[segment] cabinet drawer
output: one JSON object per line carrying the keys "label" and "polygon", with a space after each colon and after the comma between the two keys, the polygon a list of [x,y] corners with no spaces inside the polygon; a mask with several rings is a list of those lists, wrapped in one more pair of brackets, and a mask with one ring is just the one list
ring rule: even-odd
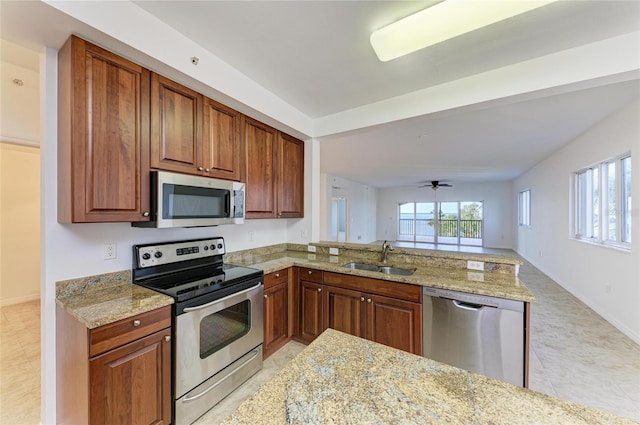
{"label": "cabinet drawer", "polygon": [[146,336],[171,326],[171,306],[167,306],[147,312],[90,330],[89,356],[92,357]]}
{"label": "cabinet drawer", "polygon": [[323,271],[307,268],[300,268],[300,272],[299,277],[300,280],[308,281],[318,283],[323,283]]}
{"label": "cabinet drawer", "polygon": [[268,289],[274,286],[288,281],[288,269],[285,269],[277,271],[264,275],[264,289]]}
{"label": "cabinet drawer", "polygon": [[422,298],[421,286],[382,280],[346,274],[327,272],[324,276],[324,283],[342,288],[355,290],[378,295],[386,296],[398,299],[402,299],[415,302],[420,303]]}

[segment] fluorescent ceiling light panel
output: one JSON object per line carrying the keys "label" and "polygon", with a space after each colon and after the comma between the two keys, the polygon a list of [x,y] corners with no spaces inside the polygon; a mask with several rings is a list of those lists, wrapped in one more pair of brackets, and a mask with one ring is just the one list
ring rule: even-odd
{"label": "fluorescent ceiling light panel", "polygon": [[445,0],[441,2],[375,31],[371,34],[370,41],[380,61],[385,62],[469,32],[551,3],[557,0]]}

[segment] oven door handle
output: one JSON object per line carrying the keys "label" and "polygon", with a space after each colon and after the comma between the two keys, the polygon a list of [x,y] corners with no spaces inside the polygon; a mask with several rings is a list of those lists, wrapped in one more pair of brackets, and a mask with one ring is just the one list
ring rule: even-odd
{"label": "oven door handle", "polygon": [[187,312],[194,311],[206,308],[216,304],[220,303],[237,296],[254,290],[258,288],[262,285],[262,282],[257,285],[239,292],[230,295],[213,301],[209,303],[194,307],[187,307],[182,311]]}
{"label": "oven door handle", "polygon": [[219,381],[212,385],[202,392],[196,395],[192,396],[186,396],[183,398],[183,402],[187,402],[195,400],[203,396],[221,384],[226,380],[234,375],[234,373],[256,358],[260,352],[260,350],[254,350],[253,356],[241,364],[241,365],[234,369],[234,371],[230,373]]}

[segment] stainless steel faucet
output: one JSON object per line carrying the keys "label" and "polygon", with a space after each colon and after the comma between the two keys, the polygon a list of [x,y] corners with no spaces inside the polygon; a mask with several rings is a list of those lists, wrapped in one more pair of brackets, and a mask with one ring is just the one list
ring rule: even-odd
{"label": "stainless steel faucet", "polygon": [[391,245],[386,239],[383,243],[382,248],[382,254],[381,261],[384,263],[388,262],[387,261],[387,256],[389,251],[393,251],[394,249]]}

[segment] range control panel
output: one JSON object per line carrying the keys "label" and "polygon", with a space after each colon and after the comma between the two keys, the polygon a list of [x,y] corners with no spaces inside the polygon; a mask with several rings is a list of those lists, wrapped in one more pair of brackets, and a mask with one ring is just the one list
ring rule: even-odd
{"label": "range control panel", "polygon": [[216,256],[225,254],[225,246],[223,237],[212,238],[170,243],[139,245],[134,246],[134,253],[139,268],[150,267],[201,258]]}

